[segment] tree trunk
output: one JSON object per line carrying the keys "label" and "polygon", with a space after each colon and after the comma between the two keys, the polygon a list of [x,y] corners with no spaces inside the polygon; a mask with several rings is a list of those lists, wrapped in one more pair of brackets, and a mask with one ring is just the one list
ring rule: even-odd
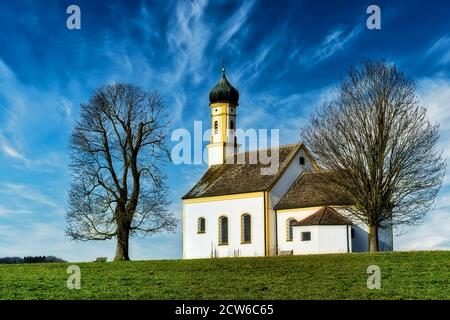
{"label": "tree trunk", "polygon": [[116,252],[115,256],[114,261],[119,261],[130,260],[129,255],[129,228],[124,225],[118,225],[117,232],[117,241]]}
{"label": "tree trunk", "polygon": [[368,229],[369,227],[369,240],[368,238],[369,244],[369,252],[375,252],[379,251],[378,229],[378,226],[374,224],[369,224]]}

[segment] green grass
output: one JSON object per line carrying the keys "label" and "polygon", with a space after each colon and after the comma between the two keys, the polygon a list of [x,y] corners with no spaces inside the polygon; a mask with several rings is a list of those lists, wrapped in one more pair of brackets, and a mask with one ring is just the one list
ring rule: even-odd
{"label": "green grass", "polygon": [[[69,290],[66,286],[68,263],[44,264],[0,265],[0,299],[450,299],[450,251],[434,251],[432,252],[403,252],[368,254],[343,254],[258,258],[235,258],[200,260],[168,260],[101,263],[77,263],[81,270],[81,290]],[[373,263],[381,268],[381,290],[369,290],[366,285],[367,277],[366,268]]]}

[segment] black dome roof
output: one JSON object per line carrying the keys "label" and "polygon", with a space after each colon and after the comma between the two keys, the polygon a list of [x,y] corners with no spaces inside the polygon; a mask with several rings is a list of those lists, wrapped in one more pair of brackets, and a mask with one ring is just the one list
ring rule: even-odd
{"label": "black dome roof", "polygon": [[215,87],[211,90],[209,94],[209,98],[210,104],[218,102],[224,102],[236,105],[238,105],[239,96],[239,92],[230,84],[225,75],[225,69],[226,68],[222,67],[222,77]]}

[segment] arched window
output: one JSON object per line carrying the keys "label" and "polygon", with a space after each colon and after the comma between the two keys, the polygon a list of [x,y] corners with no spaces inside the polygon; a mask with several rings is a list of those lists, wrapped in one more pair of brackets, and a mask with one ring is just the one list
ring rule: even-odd
{"label": "arched window", "polygon": [[218,132],[218,121],[216,121],[218,120],[214,121],[214,134],[217,134]]}
{"label": "arched window", "polygon": [[293,239],[293,224],[297,221],[293,218],[291,218],[287,220],[286,225],[286,240],[288,241],[292,241]]}
{"label": "arched window", "polygon": [[234,121],[232,120],[230,120],[230,129],[233,130],[234,130]]}
{"label": "arched window", "polygon": [[206,218],[201,217],[199,218],[198,219],[198,233],[205,233],[206,226],[205,219]]}
{"label": "arched window", "polygon": [[224,216],[223,216],[219,218],[219,244],[222,245],[227,245],[228,243],[228,218]]}
{"label": "arched window", "polygon": [[299,160],[299,164],[301,165],[305,165],[305,158],[304,157],[300,157]]}
{"label": "arched window", "polygon": [[244,243],[250,243],[251,241],[251,216],[248,214],[243,214],[241,217],[241,242]]}

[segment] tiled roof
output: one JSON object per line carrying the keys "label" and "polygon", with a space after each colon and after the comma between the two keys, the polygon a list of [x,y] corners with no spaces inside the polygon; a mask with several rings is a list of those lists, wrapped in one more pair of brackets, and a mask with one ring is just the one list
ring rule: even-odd
{"label": "tiled roof", "polygon": [[230,164],[214,165],[209,168],[200,180],[182,199],[187,199],[214,196],[255,192],[269,190],[278,179],[303,144],[292,144],[266,150],[269,157],[277,148],[279,151],[279,166],[277,172],[272,175],[267,175],[261,174],[261,168],[267,167],[271,164],[264,164],[259,162],[255,164],[250,164],[249,160],[258,151],[245,152],[245,164]]}
{"label": "tiled roof", "polygon": [[301,208],[318,206],[337,205],[351,205],[352,202],[345,190],[333,181],[331,173],[323,172],[316,172],[314,173],[304,173],[298,178],[279,202],[274,206],[274,210]]}
{"label": "tiled roof", "polygon": [[321,225],[352,225],[352,222],[347,218],[338,213],[336,210],[328,206],[326,206],[309,216],[304,219],[293,224],[293,226],[300,226]]}

